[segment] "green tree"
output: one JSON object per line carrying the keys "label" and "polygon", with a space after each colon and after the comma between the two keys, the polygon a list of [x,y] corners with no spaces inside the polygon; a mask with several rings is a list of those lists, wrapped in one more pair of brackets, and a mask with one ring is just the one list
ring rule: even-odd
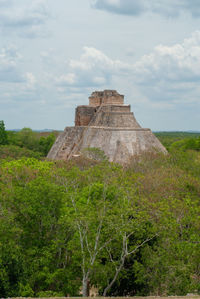
{"label": "green tree", "polygon": [[7,133],[5,129],[5,125],[3,120],[1,120],[0,123],[0,145],[4,145],[8,144],[8,140]]}
{"label": "green tree", "polygon": [[57,185],[53,182],[52,175],[55,171],[54,167],[54,163],[38,161],[34,159],[24,159],[19,161],[2,162],[0,169],[0,189],[1,193],[0,202],[1,207],[0,218],[0,288],[2,297],[19,296],[36,296],[42,292],[57,295],[74,294],[79,286],[77,283],[73,283],[74,278],[73,273],[77,270],[75,265],[71,265],[70,261],[67,257],[72,254],[68,250],[68,244],[71,234],[67,226],[64,226],[60,221],[62,215],[64,190],[62,186]]}
{"label": "green tree", "polygon": [[43,155],[46,156],[50,150],[55,141],[55,135],[52,133],[46,137],[40,137],[39,142],[39,151],[42,152]]}
{"label": "green tree", "polygon": [[[145,246],[141,251],[141,259],[134,262],[132,272],[137,282],[147,286],[146,295],[152,294],[159,295],[169,295],[176,294],[183,295],[198,290],[199,270],[199,261],[198,263],[200,249],[199,236],[199,217],[200,213],[199,206],[199,196],[200,192],[199,175],[199,153],[194,151],[181,151],[173,151],[169,156],[152,159],[141,159],[139,163],[134,165],[134,169],[144,174],[138,179],[141,182],[140,191],[141,196],[145,197],[149,206],[149,210],[160,232],[159,236],[153,246]],[[141,295],[139,292],[135,295]]]}
{"label": "green tree", "polygon": [[29,128],[23,128],[22,130],[17,133],[17,137],[18,143],[19,146],[29,148],[27,149],[38,151],[39,145],[39,141],[36,133],[34,132]]}
{"label": "green tree", "polygon": [[[80,263],[82,271],[82,292],[83,296],[88,296],[90,287],[93,283],[98,286],[104,288],[103,295],[105,296],[116,280],[124,265],[125,261],[129,256],[134,254],[137,250],[156,236],[154,230],[150,231],[148,236],[144,236],[144,225],[147,214],[143,205],[138,205],[139,199],[136,195],[136,188],[133,189],[131,184],[135,176],[123,175],[123,169],[108,165],[104,163],[85,171],[80,172],[80,170],[74,168],[67,175],[66,179],[60,178],[60,182],[66,187],[66,209],[64,218],[68,224],[75,229],[72,240],[70,242],[76,263]],[[135,235],[135,241],[130,246],[130,239]],[[102,260],[106,261],[106,266],[102,264]],[[96,274],[99,271],[101,275]]]}

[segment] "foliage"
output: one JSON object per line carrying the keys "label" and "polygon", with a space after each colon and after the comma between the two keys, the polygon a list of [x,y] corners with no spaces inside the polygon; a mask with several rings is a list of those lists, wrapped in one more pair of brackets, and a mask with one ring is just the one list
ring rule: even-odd
{"label": "foliage", "polygon": [[194,138],[192,142],[174,140],[169,147],[169,155],[156,154],[152,155],[147,154],[133,159],[128,168],[123,168],[104,159],[100,161],[85,158],[75,159],[67,163],[62,161],[54,162],[41,161],[34,158],[40,158],[39,154],[44,155],[54,138],[39,136],[27,129],[20,132],[8,133],[9,144],[0,147],[0,282],[0,297],[33,296],[79,296],[81,287],[85,295],[92,286],[96,286],[100,295],[118,296],[175,295],[183,295],[194,292],[199,292],[200,272],[200,245],[199,241],[200,221],[200,154],[193,141],[198,142],[199,138]]}
{"label": "foliage", "polygon": [[0,145],[4,145],[8,144],[7,132],[6,132],[5,128],[4,121],[1,120],[0,123]]}
{"label": "foliage", "polygon": [[55,135],[52,133],[46,137],[40,137],[39,142],[39,151],[45,156],[47,155],[55,141]]}
{"label": "foliage", "polygon": [[171,146],[170,148],[173,149],[180,149],[184,151],[189,150],[193,150],[200,151],[200,137],[198,138],[193,138],[185,139],[178,141],[174,142]]}
{"label": "foliage", "polygon": [[104,152],[98,148],[94,148],[94,147],[92,148],[87,148],[83,149],[82,154],[86,157],[93,160],[98,161],[106,161],[107,159],[107,158]]}
{"label": "foliage", "polygon": [[42,157],[41,153],[27,149],[28,148],[22,148],[18,146],[12,145],[2,145],[4,146],[0,146],[0,159],[9,159],[9,160],[22,158],[23,157],[30,157],[39,159]]}
{"label": "foliage", "polygon": [[168,151],[170,147],[174,142],[179,141],[185,139],[190,139],[190,138],[194,139],[200,137],[200,132],[156,132],[154,133],[156,136],[167,149]]}
{"label": "foliage", "polygon": [[[1,168],[1,205],[3,208],[1,212],[0,239],[0,249],[1,271],[0,282],[1,296],[5,297],[10,296],[31,296],[43,291],[47,291],[62,292],[66,294],[70,291],[72,294],[77,287],[71,282],[75,268],[70,271],[70,261],[66,260],[67,254],[67,243],[70,236],[67,227],[63,227],[60,223],[62,208],[63,188],[54,184],[51,175],[53,171],[53,163],[41,162],[34,159],[4,162]],[[67,279],[70,278],[70,283]]]}
{"label": "foliage", "polygon": [[[53,144],[55,142],[56,134],[55,132],[50,133],[45,136],[40,136],[40,134],[31,130],[30,128],[23,128],[23,129],[17,132],[13,131],[9,131],[7,132],[9,145],[14,146],[16,146],[30,151],[38,153],[42,156],[44,157],[47,155]],[[24,155],[27,156],[29,155]]]}
{"label": "foliage", "polygon": [[36,133],[29,128],[23,128],[22,130],[17,133],[17,142],[19,146],[23,147],[23,146],[31,150],[35,149],[38,146],[37,137]]}

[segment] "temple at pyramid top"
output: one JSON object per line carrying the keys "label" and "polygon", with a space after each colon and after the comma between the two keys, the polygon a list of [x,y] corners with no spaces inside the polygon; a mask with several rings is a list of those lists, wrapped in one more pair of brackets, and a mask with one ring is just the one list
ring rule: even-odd
{"label": "temple at pyramid top", "polygon": [[89,98],[89,105],[81,105],[76,107],[75,116],[75,126],[71,127],[66,127],[64,131],[59,135],[47,156],[49,159],[60,160],[67,160],[82,153],[85,148],[98,148],[104,151],[105,154],[111,162],[116,162],[122,164],[128,164],[132,156],[139,155],[145,152],[160,152],[167,153],[167,151],[151,131],[150,129],[142,128],[137,121],[129,105],[124,105],[124,96],[113,90],[106,90],[93,92]]}
{"label": "temple at pyramid top", "polygon": [[120,95],[117,91],[113,90],[106,90],[102,91],[97,91],[93,92],[89,98],[89,105],[81,105],[76,108],[75,115],[75,126],[84,126],[117,127],[125,127],[140,128],[140,126],[137,122],[134,116],[133,112],[130,111],[130,105],[124,105],[124,95]]}
{"label": "temple at pyramid top", "polygon": [[89,98],[89,105],[92,106],[109,105],[123,105],[124,103],[124,95],[120,95],[116,90],[106,90],[102,91],[97,91],[93,92]]}

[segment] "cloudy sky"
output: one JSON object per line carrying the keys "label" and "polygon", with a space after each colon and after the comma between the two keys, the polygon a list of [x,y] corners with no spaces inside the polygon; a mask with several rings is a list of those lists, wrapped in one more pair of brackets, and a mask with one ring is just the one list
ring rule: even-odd
{"label": "cloudy sky", "polygon": [[0,119],[4,120],[7,129],[13,129],[27,127],[34,129],[63,129],[74,124],[74,110],[77,105],[88,103],[88,97],[94,90],[114,89],[125,95],[125,103],[131,104],[132,110],[140,124],[153,130],[200,130],[200,0],[46,0],[0,0]]}

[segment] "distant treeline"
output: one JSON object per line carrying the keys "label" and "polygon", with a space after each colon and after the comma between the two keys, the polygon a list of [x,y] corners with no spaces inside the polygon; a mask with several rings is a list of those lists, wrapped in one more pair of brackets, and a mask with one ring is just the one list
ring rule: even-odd
{"label": "distant treeline", "polygon": [[35,132],[29,128],[24,128],[18,131],[6,131],[5,126],[3,121],[0,121],[0,146],[1,144],[0,153],[0,157],[4,158],[9,157],[16,158],[24,156],[30,157],[41,158],[46,156],[55,141],[55,139],[58,134],[59,133],[55,131],[51,132]]}
{"label": "distant treeline", "polygon": [[199,133],[187,132],[158,132],[154,133],[156,136],[169,151],[171,146],[173,147],[171,148],[175,147],[183,149],[183,150],[188,149],[196,150],[200,150],[200,131]]}

